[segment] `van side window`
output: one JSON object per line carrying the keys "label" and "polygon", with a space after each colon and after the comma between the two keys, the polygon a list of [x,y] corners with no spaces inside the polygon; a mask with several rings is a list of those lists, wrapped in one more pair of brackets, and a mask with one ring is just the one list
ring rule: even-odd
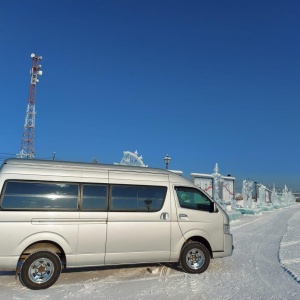
{"label": "van side window", "polygon": [[177,196],[181,207],[190,209],[213,212],[214,208],[213,203],[205,194],[198,190],[193,188],[185,187],[176,187]]}
{"label": "van side window", "polygon": [[83,185],[82,204],[82,209],[87,210],[107,210],[107,186],[103,185],[91,184],[85,184]]}
{"label": "van side window", "polygon": [[139,186],[111,185],[111,194],[110,211],[121,211],[144,212],[153,212],[158,211],[162,208],[166,195],[167,187],[157,186]]}
{"label": "van side window", "polygon": [[78,201],[78,184],[64,183],[33,182],[17,181],[7,181],[4,189],[1,207],[3,209],[21,209],[25,210],[40,209],[61,209],[76,210]]}

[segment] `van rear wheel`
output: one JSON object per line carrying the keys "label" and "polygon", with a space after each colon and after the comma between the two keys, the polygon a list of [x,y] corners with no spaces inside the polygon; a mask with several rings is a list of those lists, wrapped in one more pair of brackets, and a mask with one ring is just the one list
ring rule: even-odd
{"label": "van rear wheel", "polygon": [[182,250],[180,257],[180,264],[183,269],[188,273],[202,273],[208,268],[210,261],[210,254],[208,250],[202,243],[193,241],[185,245],[183,249]]}
{"label": "van rear wheel", "polygon": [[56,282],[60,275],[61,271],[61,262],[59,257],[55,253],[48,251],[43,250],[30,254],[24,262],[21,268],[20,273],[20,280],[23,285],[32,290],[45,289],[51,286]]}

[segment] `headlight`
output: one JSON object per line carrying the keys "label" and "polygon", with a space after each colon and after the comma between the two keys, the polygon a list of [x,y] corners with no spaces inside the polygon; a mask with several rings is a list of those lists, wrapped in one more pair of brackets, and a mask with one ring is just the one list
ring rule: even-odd
{"label": "headlight", "polygon": [[230,225],[228,224],[224,224],[224,234],[230,234]]}

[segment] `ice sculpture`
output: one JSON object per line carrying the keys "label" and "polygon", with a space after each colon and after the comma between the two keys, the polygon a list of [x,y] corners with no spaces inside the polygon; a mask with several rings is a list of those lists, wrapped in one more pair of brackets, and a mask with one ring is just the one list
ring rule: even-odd
{"label": "ice sculpture", "polygon": [[242,194],[243,196],[243,207],[246,208],[252,208],[253,206],[252,191],[253,193],[253,181],[245,180],[243,180]]}
{"label": "ice sculpture", "polygon": [[259,187],[259,197],[257,199],[257,206],[262,208],[266,207],[266,187],[264,185],[260,184]]}
{"label": "ice sculpture", "polygon": [[220,204],[222,208],[226,211],[227,209],[226,203],[221,199],[220,198],[220,186],[222,182],[221,174],[219,174],[219,170],[217,162],[214,169],[214,173],[212,174],[213,178],[213,189],[214,187],[213,195],[213,199],[219,204]]}
{"label": "ice sculpture", "polygon": [[149,167],[143,163],[142,156],[143,155],[139,156],[138,155],[137,149],[134,153],[129,151],[124,151],[123,153],[123,157],[120,163],[115,163],[113,164],[126,165],[134,166],[145,167]]}
{"label": "ice sculpture", "polygon": [[274,206],[280,206],[281,204],[280,198],[276,190],[275,185],[274,185],[272,190],[271,197],[271,201]]}

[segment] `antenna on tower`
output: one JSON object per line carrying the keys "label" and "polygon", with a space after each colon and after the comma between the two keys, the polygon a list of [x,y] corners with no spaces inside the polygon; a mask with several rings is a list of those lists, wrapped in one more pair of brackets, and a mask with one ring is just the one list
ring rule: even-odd
{"label": "antenna on tower", "polygon": [[31,54],[32,62],[32,66],[30,70],[31,81],[30,84],[30,88],[27,107],[23,133],[20,153],[16,155],[19,158],[30,158],[30,159],[34,158],[34,138],[35,118],[36,112],[35,108],[36,104],[36,83],[39,82],[38,77],[42,75],[41,66],[38,61],[42,60],[42,56],[38,56],[33,53]]}

